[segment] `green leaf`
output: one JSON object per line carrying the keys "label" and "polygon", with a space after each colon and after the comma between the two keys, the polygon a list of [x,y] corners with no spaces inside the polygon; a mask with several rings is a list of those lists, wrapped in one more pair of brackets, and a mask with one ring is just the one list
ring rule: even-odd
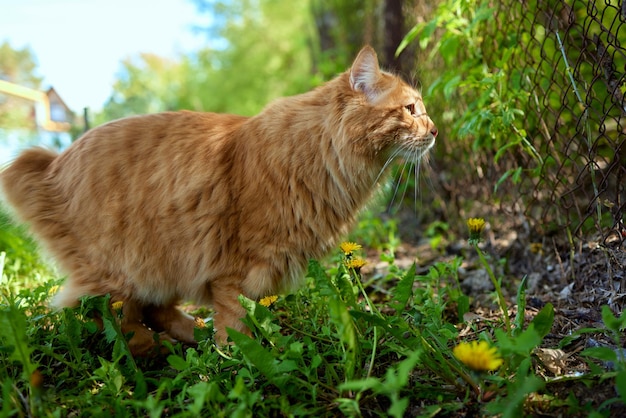
{"label": "green leaf", "polygon": [[277,365],[277,359],[256,340],[231,328],[227,328],[227,332],[232,341],[236,344],[247,359],[264,375],[269,379],[272,380],[278,375],[280,371]]}
{"label": "green leaf", "polygon": [[105,340],[109,343],[115,341],[118,335],[118,333],[114,321],[111,321],[111,319],[107,317],[103,317],[102,319],[103,325],[103,329],[105,337]]}
{"label": "green leaf", "polygon": [[500,178],[499,178],[494,187],[494,192],[497,191],[498,187],[503,183],[505,182],[508,177],[513,176],[512,178],[514,183],[516,183],[515,178],[518,178],[522,171],[522,167],[517,167],[519,168],[507,170]]}
{"label": "green leaf", "polygon": [[534,318],[531,323],[534,327],[537,332],[542,340],[550,331],[552,327],[554,319],[554,309],[552,304],[548,302],[542,309]]}
{"label": "green leaf", "polygon": [[425,25],[420,37],[420,47],[425,48],[430,40],[430,39],[435,32],[439,25],[439,19],[436,17]]}
{"label": "green leaf", "polygon": [[389,415],[396,418],[402,418],[409,404],[409,398],[401,398],[399,399],[393,399],[392,404],[388,410]]}
{"label": "green leaf", "polygon": [[82,353],[78,345],[82,342],[81,331],[81,325],[75,314],[74,310],[70,308],[63,308],[64,328],[64,332],[63,334],[68,344],[69,350],[72,355],[77,362],[81,362],[82,357]]}
{"label": "green leaf", "polygon": [[436,18],[427,23],[419,23],[412,28],[402,40],[395,52],[395,56],[398,57],[406,47],[416,39],[419,35],[420,46],[423,50],[427,46],[429,42],[431,37],[437,28],[438,26],[438,19]]}
{"label": "green leaf", "polygon": [[525,275],[522,280],[518,289],[516,300],[517,304],[517,312],[515,320],[515,324],[516,328],[512,331],[514,336],[519,335],[523,329],[525,316],[526,301],[526,297],[527,279]]}
{"label": "green leaf", "polygon": [[609,306],[603,304],[602,309],[602,318],[603,322],[608,329],[614,332],[619,332],[626,327],[626,313],[622,313],[619,319],[614,315]]}
{"label": "green leaf", "polygon": [[617,391],[623,403],[626,404],[626,369],[622,369],[624,370],[619,371],[615,378],[616,388]]}
{"label": "green leaf", "polygon": [[345,304],[338,298],[329,299],[329,310],[330,318],[337,328],[337,334],[345,349],[344,354],[344,368],[347,380],[352,378],[356,369],[357,347],[357,338],[353,320]]}
{"label": "green leaf", "polygon": [[405,359],[399,363],[398,367],[399,385],[398,389],[402,389],[407,385],[409,381],[410,373],[413,370],[420,360],[422,354],[422,350],[415,350]]}
{"label": "green leaf", "polygon": [[338,334],[341,341],[349,347],[347,348],[354,349],[356,346],[356,336],[354,328],[354,324],[348,310],[346,305],[341,300],[335,299],[331,299],[329,302],[330,319],[336,326],[338,330]]}
{"label": "green leaf", "polygon": [[17,410],[13,408],[15,403],[18,402],[14,397],[13,390],[15,383],[9,379],[4,379],[2,386],[2,396],[3,402],[0,403],[1,410],[0,411],[0,416],[4,417],[17,416],[16,412]]}
{"label": "green leaf", "polygon": [[314,278],[316,281],[322,279],[327,279],[327,276],[324,269],[323,268],[317,260],[313,259],[309,261],[308,267],[307,276],[310,277]]}
{"label": "green leaf", "polygon": [[181,357],[177,355],[169,355],[167,358],[167,362],[175,369],[179,371],[183,371],[188,369],[189,368],[189,364]]}
{"label": "green leaf", "polygon": [[452,65],[452,64],[458,56],[458,52],[460,45],[460,39],[455,36],[453,37],[448,37],[441,42],[440,46],[439,51],[442,57],[445,61],[447,65]]}
{"label": "green leaf", "polygon": [[389,305],[394,309],[395,309],[397,314],[401,313],[405,308],[407,303],[411,297],[413,293],[413,286],[415,279],[416,264],[414,262],[409,270],[405,274],[397,285],[392,293],[393,297]]}
{"label": "green leaf", "polygon": [[580,352],[580,355],[594,358],[599,360],[613,362],[617,362],[617,353],[612,349],[608,347],[590,347]]}
{"label": "green leaf", "polygon": [[[192,396],[188,397],[194,401],[190,404],[188,408],[189,412],[196,416],[200,416],[205,405],[207,399],[209,399],[209,395],[212,391],[211,388],[215,382],[208,383],[208,382],[201,381],[187,388],[187,393]],[[219,392],[215,394],[216,396],[215,400],[223,401],[225,397]]]}
{"label": "green leaf", "polygon": [[[507,150],[518,145],[522,142],[521,138],[517,138],[516,140],[508,142],[509,143],[505,144],[500,148],[498,150],[494,157],[494,163],[495,163],[499,162],[500,158],[504,155]],[[518,171],[516,170],[510,170],[513,171]],[[518,167],[518,169],[520,168],[522,167]]]}
{"label": "green leaf", "polygon": [[528,395],[539,390],[544,387],[544,382],[532,373],[531,366],[531,358],[526,358],[520,364],[515,375],[515,379],[511,381],[507,385],[507,396],[491,403],[487,404],[486,411],[491,415],[500,415],[504,418],[516,418],[523,415],[522,411],[524,402]]}
{"label": "green leaf", "polygon": [[456,93],[458,90],[459,85],[461,81],[462,80],[460,75],[455,75],[446,82],[443,87],[443,93],[446,99],[450,99],[454,93]]}
{"label": "green leaf", "polygon": [[485,20],[490,20],[494,18],[494,8],[489,7],[484,3],[476,12],[469,26],[470,28]]}
{"label": "green leaf", "polygon": [[286,359],[287,360],[282,360],[278,363],[277,368],[278,372],[282,374],[291,372],[295,371],[299,369],[298,365],[294,360]]}
{"label": "green leaf", "polygon": [[318,261],[314,260],[309,261],[307,276],[311,277],[315,280],[316,286],[321,296],[326,296],[332,298],[341,296],[340,295],[334,283],[330,279],[323,268]]}
{"label": "green leaf", "polygon": [[36,363],[32,362],[31,357],[33,350],[28,343],[28,338],[26,334],[28,327],[28,322],[24,313],[11,304],[8,308],[0,310],[0,329],[2,330],[1,339],[4,340],[6,345],[14,347],[9,353],[9,358],[19,362],[23,368],[22,372],[25,380],[28,380],[37,367]]}
{"label": "green leaf", "polygon": [[505,357],[512,354],[517,354],[526,357],[530,356],[530,353],[541,343],[542,339],[539,334],[535,329],[533,324],[531,323],[528,328],[515,337],[510,337],[501,329],[496,329],[495,334],[498,344],[497,344],[500,349],[503,356]]}
{"label": "green leaf", "polygon": [[398,57],[402,52],[417,36],[422,30],[425,24],[421,23],[414,26],[405,36],[397,48],[395,53],[395,57]]}
{"label": "green leaf", "polygon": [[266,307],[242,295],[239,296],[239,301],[243,308],[247,311],[248,317],[256,328],[260,331],[263,336],[269,340],[273,334],[279,330],[281,327],[274,323],[274,317],[271,311]]}
{"label": "green leaf", "polygon": [[375,393],[384,393],[385,387],[384,383],[379,380],[381,379],[370,377],[365,379],[350,381],[340,384],[338,388],[341,391],[356,391],[361,392],[367,390],[371,390]]}
{"label": "green leaf", "polygon": [[592,376],[603,376],[607,373],[606,372],[602,367],[598,366],[595,362],[590,360],[591,359],[585,359],[585,363],[586,363],[589,369],[589,373],[588,374]]}
{"label": "green leaf", "polygon": [[590,328],[583,328],[579,329],[570,335],[563,338],[558,344],[558,348],[562,348],[565,347],[574,341],[580,338],[582,335],[592,333],[600,333],[604,331],[602,329],[589,327]]}
{"label": "green leaf", "polygon": [[470,310],[470,297],[464,294],[460,294],[457,299],[457,305],[458,321],[463,323],[465,314],[469,312]]}
{"label": "green leaf", "polygon": [[148,389],[146,381],[141,369],[137,368],[134,372],[132,377],[134,378],[135,384],[133,395],[134,399],[142,399],[140,400],[146,399],[148,393]]}
{"label": "green leaf", "polygon": [[387,369],[383,382],[378,378],[369,377],[365,379],[346,382],[338,386],[340,390],[355,390],[359,391],[370,390],[377,394],[383,394],[389,396],[395,393],[398,394],[407,386],[412,371],[419,362],[422,354],[421,350],[411,351],[408,357],[404,359],[398,364]]}
{"label": "green leaf", "polygon": [[341,266],[338,270],[338,272],[335,278],[335,282],[337,289],[338,293],[341,298],[348,306],[352,307],[356,307],[356,300],[350,274],[346,270],[345,266]]}
{"label": "green leaf", "polygon": [[379,316],[366,312],[354,310],[349,310],[349,314],[356,319],[360,319],[364,320],[372,325],[378,326],[384,329],[389,329],[389,323]]}

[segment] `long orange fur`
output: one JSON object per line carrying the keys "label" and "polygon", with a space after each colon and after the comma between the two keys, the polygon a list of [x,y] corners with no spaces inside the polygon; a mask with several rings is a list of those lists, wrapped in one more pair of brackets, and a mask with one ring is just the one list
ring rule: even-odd
{"label": "long orange fur", "polygon": [[193,342],[194,319],[175,308],[182,299],[214,305],[217,340],[226,341],[225,327],[246,331],[240,319],[246,314],[238,302],[240,293],[252,299],[274,294],[297,283],[309,259],[324,256],[353,225],[355,217],[372,196],[387,161],[399,153],[406,158],[420,158],[433,144],[438,131],[425,111],[420,94],[397,77],[380,70],[374,50],[365,46],[348,71],[311,92],[275,101],[254,117],[182,111],[126,118],[93,129],[60,154],[38,148],[25,151],[0,176],[7,199],[68,274],[67,281],[55,298],[55,306],[74,306],[82,295],[111,295],[112,302],[123,301],[123,331],[135,333],[130,342],[134,354],[145,354],[154,348],[153,330],[161,332],[161,338]]}

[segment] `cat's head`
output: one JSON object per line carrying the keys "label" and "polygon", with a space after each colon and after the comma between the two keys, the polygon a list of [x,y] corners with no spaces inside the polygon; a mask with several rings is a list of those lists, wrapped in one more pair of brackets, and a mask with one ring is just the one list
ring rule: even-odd
{"label": "cat's head", "polygon": [[368,139],[373,142],[368,145],[384,158],[399,156],[413,160],[420,159],[434,144],[438,131],[435,125],[427,113],[420,93],[406,83],[399,77],[381,70],[378,63],[377,55],[371,47],[365,46],[357,56],[349,72],[349,80],[351,89],[356,93],[361,95],[363,99],[362,103],[367,108],[363,112],[364,121],[373,131]]}

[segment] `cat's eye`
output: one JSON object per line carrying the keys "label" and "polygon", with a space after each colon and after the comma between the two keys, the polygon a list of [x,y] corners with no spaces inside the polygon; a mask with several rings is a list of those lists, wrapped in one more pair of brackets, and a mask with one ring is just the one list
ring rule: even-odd
{"label": "cat's eye", "polygon": [[415,104],[410,104],[404,107],[406,108],[404,109],[408,110],[411,115],[415,115]]}

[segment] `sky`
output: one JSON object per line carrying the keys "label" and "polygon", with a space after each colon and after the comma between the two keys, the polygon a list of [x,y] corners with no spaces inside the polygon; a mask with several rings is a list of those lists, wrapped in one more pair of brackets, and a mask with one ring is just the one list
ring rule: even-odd
{"label": "sky", "polygon": [[71,109],[79,115],[85,106],[94,111],[99,111],[111,94],[113,84],[123,59],[145,52],[173,58],[200,48],[208,42],[206,36],[192,32],[192,27],[208,21],[207,15],[198,15],[193,0],[0,0],[0,42],[8,41],[14,49],[28,46],[36,57],[38,65],[38,75],[44,78],[43,88],[52,86]]}

